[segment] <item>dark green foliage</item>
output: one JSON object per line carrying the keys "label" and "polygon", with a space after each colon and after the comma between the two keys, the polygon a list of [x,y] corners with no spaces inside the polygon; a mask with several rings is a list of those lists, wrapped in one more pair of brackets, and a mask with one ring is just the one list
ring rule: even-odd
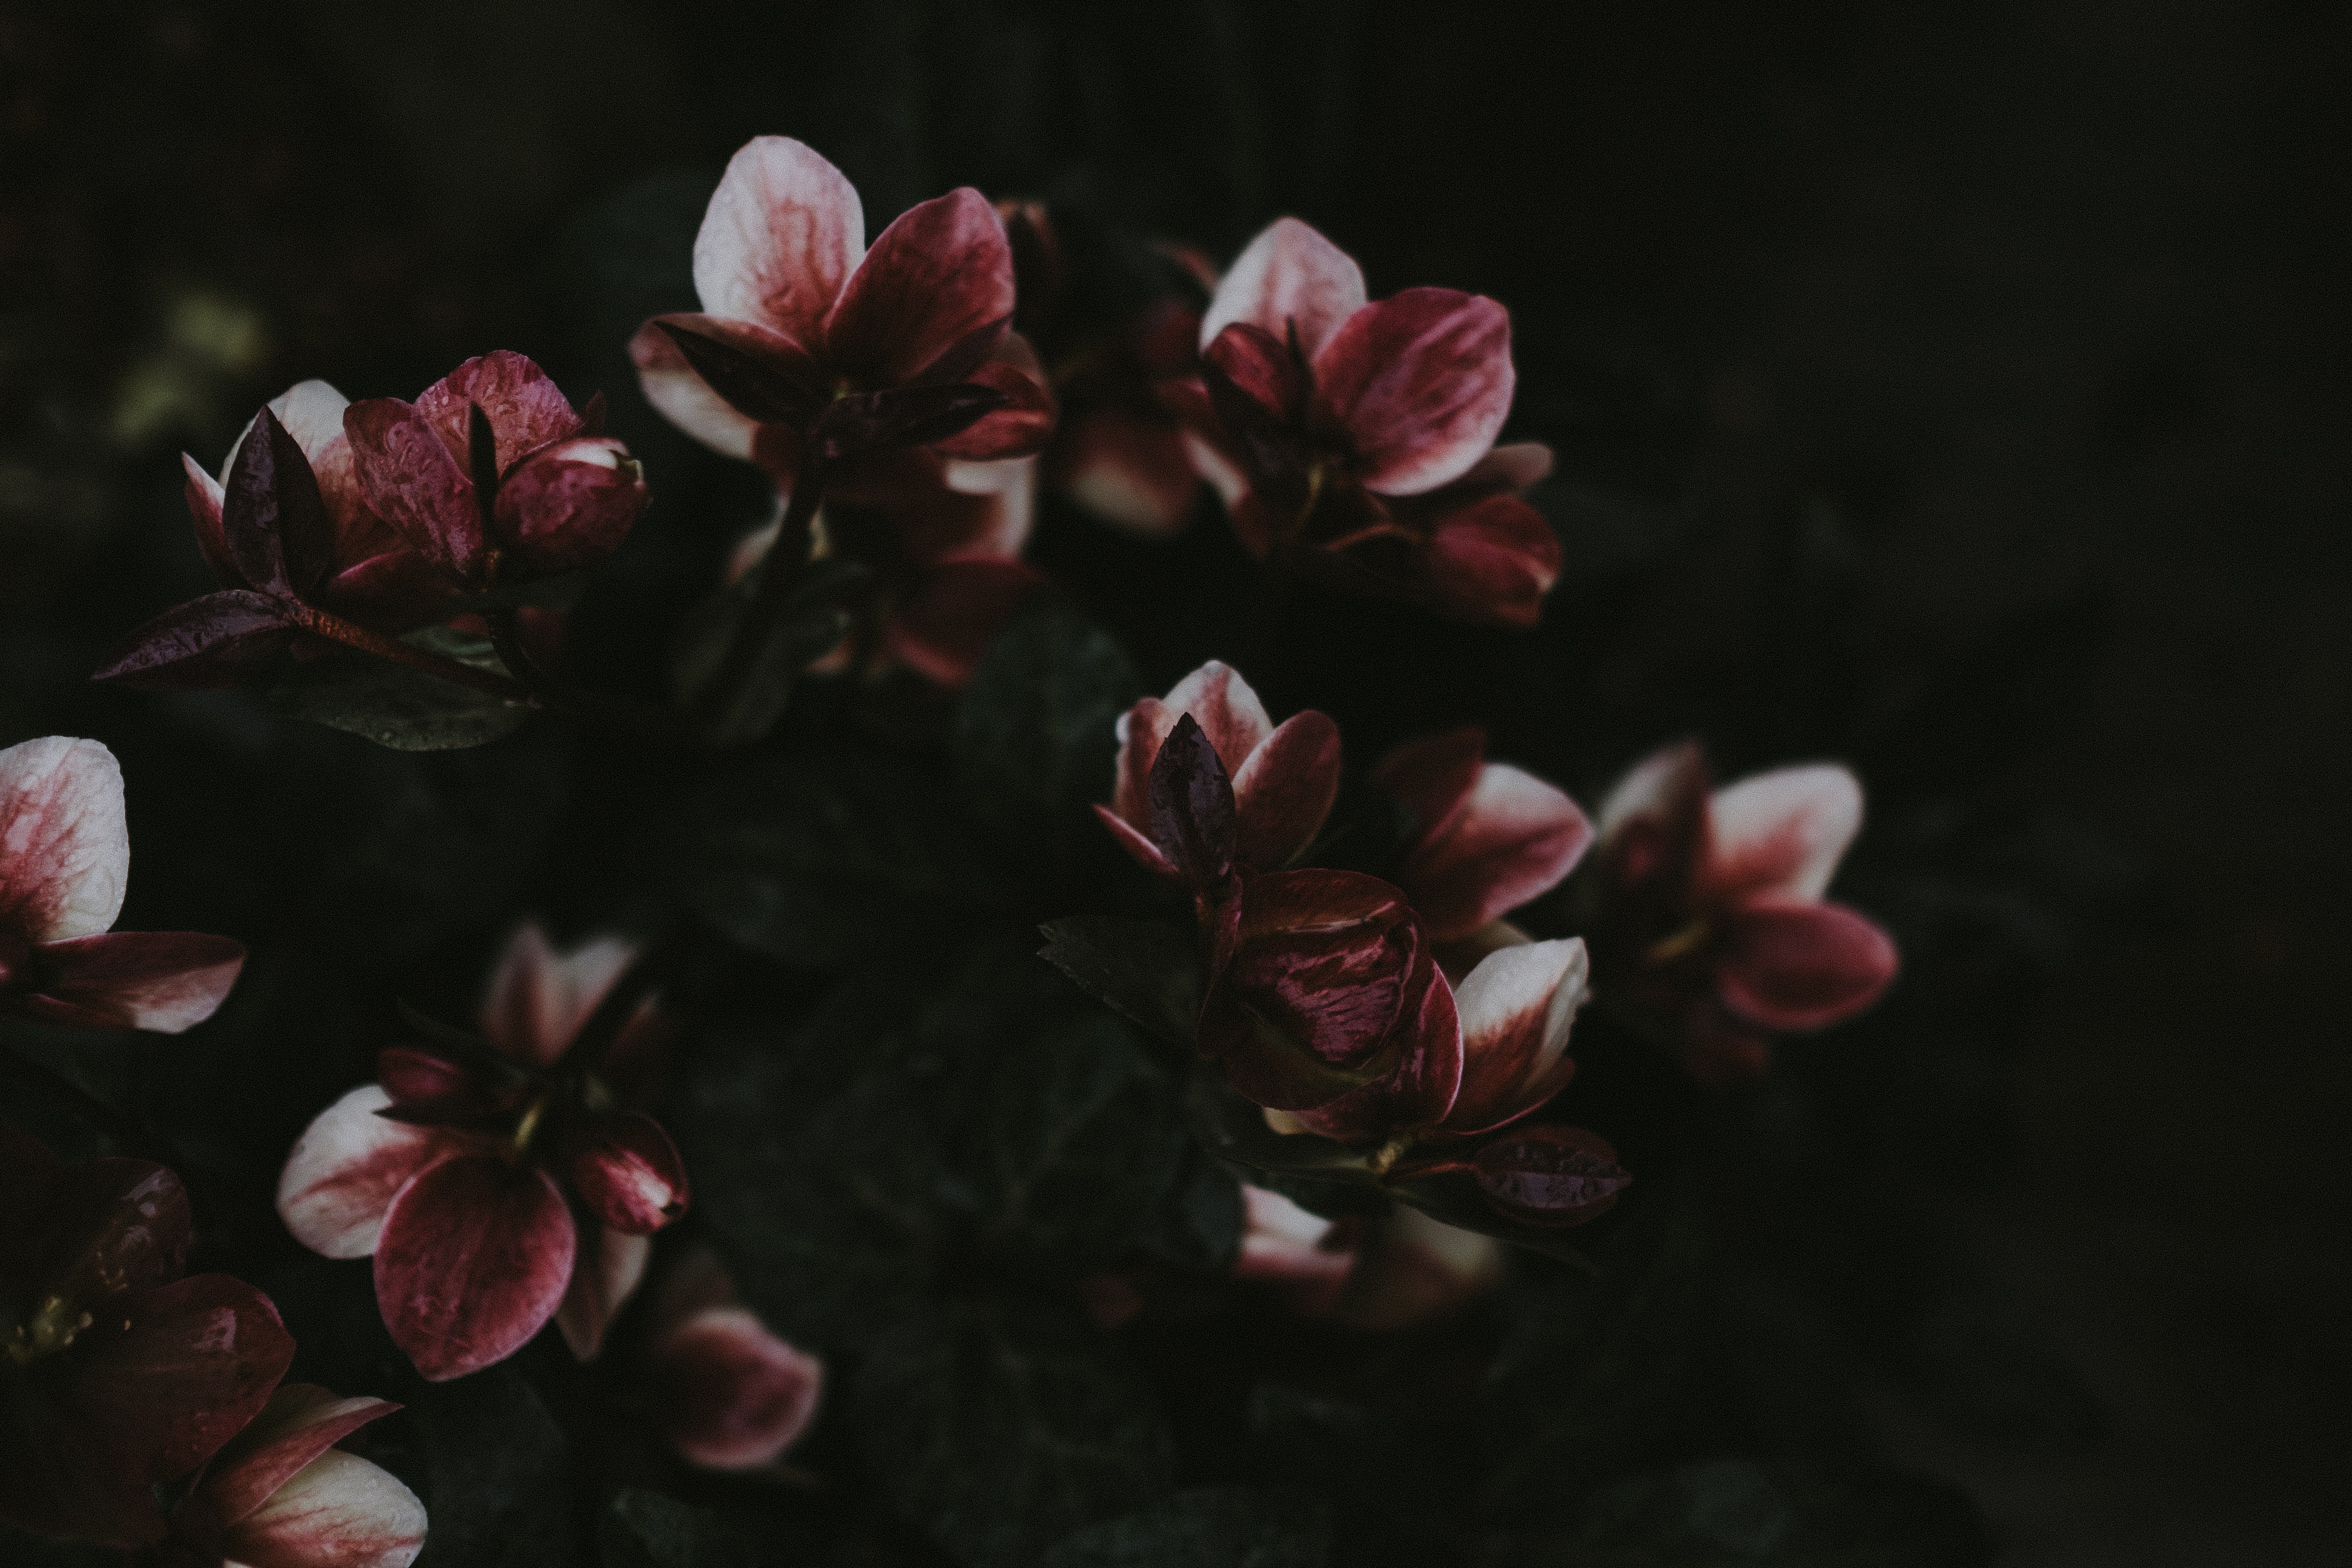
{"label": "dark green foliage", "polygon": [[710,1510],[696,1508],[661,1493],[632,1488],[616,1492],[599,1521],[598,1533],[602,1568],[760,1568],[763,1559],[760,1542],[751,1531]]}
{"label": "dark green foliage", "polygon": [[499,1366],[450,1384],[428,1385],[406,1396],[400,1434],[387,1435],[377,1449],[379,1461],[404,1478],[425,1505],[431,1531],[416,1568],[572,1568],[579,1559],[569,1440],[531,1383],[512,1366]]}
{"label": "dark green foliage", "polygon": [[[372,655],[338,651],[295,666],[269,692],[268,703],[275,712],[354,733],[394,750],[425,752],[456,750],[481,745],[512,733],[533,717],[530,707]],[[436,627],[411,634],[404,640],[421,649],[479,669],[504,674],[487,639]]]}
{"label": "dark green foliage", "polygon": [[1069,917],[1046,922],[1041,929],[1047,941],[1040,955],[1061,970],[1075,984],[1160,1040],[1189,1052],[1195,1039],[1203,979],[1196,936],[1174,922],[1111,915]]}
{"label": "dark green foliage", "polygon": [[1037,1568],[1321,1568],[1329,1556],[1328,1506],[1306,1494],[1233,1489],[1184,1491],[1150,1509],[1085,1529],[1059,1542],[1037,1561]]}

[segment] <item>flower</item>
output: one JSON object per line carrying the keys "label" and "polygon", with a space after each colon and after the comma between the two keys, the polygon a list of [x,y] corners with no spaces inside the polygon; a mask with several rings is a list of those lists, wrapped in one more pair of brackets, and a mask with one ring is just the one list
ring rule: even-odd
{"label": "flower", "polygon": [[1394,748],[1372,771],[1372,779],[1413,815],[1413,835],[1395,876],[1433,940],[1443,942],[1465,939],[1559,884],[1575,866],[1590,843],[1592,829],[1580,808],[1559,789],[1512,766],[1484,762],[1485,732],[1475,726],[1423,738]]}
{"label": "flower", "polygon": [[1507,944],[1480,959],[1454,991],[1462,1037],[1463,1072],[1460,1089],[1438,1129],[1455,1138],[1491,1131],[1524,1118],[1551,1100],[1571,1079],[1575,1063],[1566,1050],[1574,1016],[1588,996],[1589,957],[1581,938]]}
{"label": "flower", "polygon": [[123,903],[130,858],[122,774],[110,751],[96,741],[46,736],[0,751],[0,1014],[49,1023],[179,1033],[212,1016],[225,998],[245,963],[245,947],[229,938],[189,932],[110,932]]}
{"label": "flower", "polygon": [[1170,879],[1184,879],[1184,847],[1174,837],[1177,820],[1153,805],[1155,769],[1171,737],[1190,719],[1230,786],[1234,840],[1226,858],[1247,870],[1276,870],[1296,858],[1315,838],[1338,795],[1340,755],[1339,728],[1328,716],[1309,710],[1275,726],[1248,682],[1228,667],[1213,659],[1186,677],[1163,699],[1144,698],[1121,717],[1111,806],[1095,809],[1124,849],[1147,869]]}
{"label": "flower", "polygon": [[595,1354],[609,1320],[641,1280],[653,1234],[685,1210],[687,1173],[660,1124],[625,1105],[644,1094],[666,1031],[650,996],[636,1005],[601,1062],[569,1058],[583,1027],[636,957],[632,944],[608,938],[558,955],[535,925],[525,925],[508,947],[480,1020],[486,1047],[451,1037],[433,1049],[399,1046],[379,1055],[379,1081],[352,1090],[314,1120],[290,1153],[278,1187],[278,1210],[298,1240],[330,1258],[373,1257],[378,1303],[393,1338],[428,1379],[443,1382],[504,1360],[553,1318],[582,1360]]}
{"label": "flower", "polygon": [[1202,379],[1167,393],[1192,434],[1195,463],[1224,497],[1238,536],[1251,552],[1347,590],[1415,600],[1452,617],[1522,627],[1534,625],[1560,566],[1557,538],[1516,493],[1549,470],[1549,454],[1540,447],[1493,447],[1514,392],[1507,312],[1496,300],[1445,289],[1416,288],[1369,304],[1358,265],[1307,225],[1284,217],[1256,237],[1217,287],[1201,327]]}
{"label": "flower", "polygon": [[1754,1077],[1766,1066],[1766,1034],[1815,1030],[1853,1016],[1874,1002],[1895,977],[1899,959],[1891,939],[1865,916],[1822,896],[1861,823],[1864,797],[1852,773],[1833,764],[1793,767],[1759,774],[1709,794],[1709,772],[1698,747],[1685,743],[1659,752],[1633,770],[1610,795],[1601,814],[1593,940],[1604,983],[1680,1026],[1691,1070],[1710,1082]]}
{"label": "flower", "polygon": [[1000,201],[1017,279],[1015,326],[1044,359],[1061,404],[1060,417],[1044,460],[1047,483],[1098,518],[1139,536],[1164,537],[1179,531],[1193,509],[1200,488],[1182,425],[1168,407],[1161,389],[1170,380],[1197,374],[1200,314],[1217,279],[1206,258],[1182,246],[1126,242],[1068,213],[1059,224],[1040,201]]}
{"label": "flower", "polygon": [[180,1278],[191,1228],[185,1192],[171,1171],[140,1160],[110,1159],[67,1166],[35,1141],[0,1130],[0,1521],[36,1531],[133,1548],[163,1540],[167,1526],[150,1489],[202,1464],[260,1410],[289,1363],[294,1347],[268,1298],[249,1285],[219,1273]]}
{"label": "flower", "polygon": [[404,1483],[367,1459],[332,1447],[361,1426],[402,1407],[373,1397],[341,1399],[314,1384],[281,1385],[250,1424],[215,1454],[171,1515],[172,1539],[146,1559],[157,1568],[231,1568],[243,1563],[281,1568],[407,1568],[422,1550],[427,1524],[424,1505]]}
{"label": "flower", "polygon": [[992,460],[1037,452],[1053,427],[1053,400],[1028,344],[1010,329],[1015,303],[1013,260],[1001,219],[984,197],[968,186],[909,208],[866,247],[862,204],[847,179],[819,153],[793,139],[755,138],[735,154],[710,201],[694,248],[693,270],[702,311],[656,316],[641,328],[630,345],[647,399],[685,432],[726,455],[756,460],[788,486],[812,452],[830,460],[895,447],[925,446],[948,458]]}
{"label": "flower", "polygon": [[641,468],[619,440],[602,435],[602,398],[578,415],[547,375],[525,355],[501,351],[465,362],[411,404],[394,398],[370,399],[346,407],[342,416],[363,500],[453,585],[478,593],[581,567],[616,550],[644,508],[647,494]]}
{"label": "flower", "polygon": [[1309,1316],[1327,1316],[1338,1306],[1359,1260],[1353,1226],[1344,1226],[1307,1210],[1278,1193],[1244,1183],[1241,1187],[1246,1222],[1233,1271],[1234,1279],[1270,1283],[1279,1288],[1296,1310]]}
{"label": "flower", "polygon": [[824,1363],[775,1336],[741,1301],[727,1271],[709,1247],[697,1247],[677,1267],[656,1300],[646,1384],[656,1420],[672,1447],[690,1464],[715,1470],[740,1471],[770,1467],[803,1435],[814,1419],[823,1393]]}

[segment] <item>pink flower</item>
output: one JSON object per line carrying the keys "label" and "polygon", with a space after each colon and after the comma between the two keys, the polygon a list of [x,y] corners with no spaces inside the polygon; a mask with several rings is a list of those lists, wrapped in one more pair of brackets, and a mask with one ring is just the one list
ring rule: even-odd
{"label": "pink flower", "polygon": [[1593,934],[1603,983],[1682,1025],[1692,1071],[1709,1081],[1753,1077],[1765,1067],[1768,1034],[1815,1030],[1851,1017],[1874,1003],[1897,973],[1898,956],[1889,937],[1866,917],[1822,897],[1840,859],[1861,826],[1864,798],[1853,775],[1834,764],[1796,767],[1759,774],[1709,794],[1709,773],[1700,750],[1688,744],[1667,749],[1642,763],[1619,784],[1603,807],[1599,857],[1601,912]]}
{"label": "pink flower", "polygon": [[1358,265],[1308,226],[1285,217],[1258,236],[1218,286],[1202,326],[1202,382],[1169,392],[1193,435],[1195,462],[1225,499],[1238,535],[1250,552],[1346,589],[1416,600],[1454,618],[1531,626],[1559,569],[1559,550],[1548,524],[1516,495],[1549,468],[1541,447],[1493,447],[1514,392],[1507,311],[1492,299],[1422,287],[1369,304]]}
{"label": "pink flower", "polygon": [[490,1365],[520,1350],[552,1316],[581,1359],[595,1354],[609,1320],[641,1280],[653,1234],[685,1210],[687,1173],[666,1131],[649,1117],[624,1107],[643,1094],[666,1033],[651,996],[636,1006],[601,1063],[567,1059],[583,1026],[636,956],[631,944],[607,938],[558,956],[535,925],[525,925],[509,945],[480,1020],[487,1047],[391,1047],[379,1056],[379,1082],[354,1089],[316,1118],[291,1152],[278,1188],[278,1210],[298,1240],[332,1258],[373,1256],[378,1302],[393,1338],[430,1380],[445,1381]]}
{"label": "pink flower", "polygon": [[694,276],[703,311],[655,317],[630,344],[647,398],[681,429],[726,455],[758,460],[788,485],[813,447],[829,460],[902,446],[927,446],[948,458],[994,459],[1034,453],[1053,427],[1053,400],[1027,343],[1010,330],[1014,308],[1014,269],[1003,223],[986,199],[968,186],[914,206],[893,222],[868,250],[861,201],[845,177],[825,159],[796,140],[757,138],[737,152],[712,197],[694,248]]}
{"label": "pink flower", "polygon": [[477,592],[570,571],[607,555],[619,546],[644,507],[647,494],[641,469],[619,440],[603,436],[601,398],[578,415],[547,375],[526,356],[503,350],[466,362],[411,404],[390,397],[351,405],[341,415],[363,500],[455,587]]}
{"label": "pink flower", "polygon": [[155,1568],[235,1568],[242,1563],[278,1568],[407,1568],[423,1548],[427,1522],[423,1504],[404,1484],[370,1461],[332,1447],[361,1426],[401,1408],[373,1397],[341,1399],[314,1384],[279,1386],[257,1416],[214,1457],[171,1516],[172,1540],[151,1555]]}
{"label": "pink flower", "polygon": [[213,1015],[242,970],[246,949],[233,939],[195,933],[110,932],[124,899],[130,856],[121,773],[110,751],[96,742],[47,736],[0,751],[0,1014],[58,1024],[180,1033]]}
{"label": "pink flower", "polygon": [[1580,808],[1559,789],[1508,764],[1485,763],[1485,731],[1468,727],[1410,742],[1391,752],[1372,771],[1372,779],[1414,815],[1414,832],[1396,877],[1434,941],[1457,942],[1556,887],[1576,865],[1591,839],[1591,827]]}
{"label": "pink flower", "polygon": [[[1230,864],[1249,870],[1278,870],[1304,850],[1320,829],[1338,795],[1340,751],[1338,726],[1320,711],[1302,711],[1276,727],[1247,681],[1223,664],[1211,660],[1187,677],[1163,699],[1144,698],[1120,718],[1112,805],[1095,809],[1124,849],[1149,870],[1172,880],[1187,880],[1186,847],[1174,837],[1178,819],[1153,803],[1151,780],[1162,749],[1181,721],[1189,717],[1213,752],[1233,796],[1234,835]],[[1203,866],[1199,872],[1215,881],[1216,868]]]}
{"label": "pink flower", "polygon": [[36,1142],[0,1129],[0,1521],[32,1531],[134,1548],[163,1540],[167,1526],[151,1489],[196,1468],[261,1410],[295,1350],[270,1300],[249,1285],[218,1273],[180,1278],[191,1231],[186,1196],[172,1172],[143,1161],[113,1159],[65,1166]]}
{"label": "pink flower", "polygon": [[715,1470],[741,1471],[772,1467],[813,1424],[822,1397],[824,1363],[777,1337],[740,1300],[723,1266],[707,1247],[687,1255],[656,1300],[647,1386],[656,1420],[672,1447],[690,1464]]}

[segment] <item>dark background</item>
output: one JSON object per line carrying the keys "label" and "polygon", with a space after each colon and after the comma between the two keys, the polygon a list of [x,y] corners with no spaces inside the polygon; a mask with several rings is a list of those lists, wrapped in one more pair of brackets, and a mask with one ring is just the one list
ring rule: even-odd
{"label": "dark background", "polygon": [[[175,787],[171,725],[234,726],[232,707],[182,704],[162,735],[135,731],[153,700],[83,690],[93,650],[197,578],[176,497],[180,447],[212,468],[257,402],[314,374],[355,396],[414,393],[467,354],[512,346],[547,363],[577,398],[602,386],[677,524],[718,542],[749,514],[742,476],[700,459],[636,405],[619,345],[668,280],[629,276],[627,236],[667,223],[681,247],[725,155],[752,133],[797,133],[840,163],[866,196],[869,223],[956,184],[1071,199],[1227,258],[1271,216],[1297,213],[1361,258],[1375,296],[1424,281],[1490,292],[1512,308],[1522,384],[1516,428],[1554,442],[1563,476],[1546,495],[1570,567],[1538,638],[1475,640],[1461,664],[1352,668],[1343,689],[1309,656],[1275,710],[1314,700],[1378,739],[1389,702],[1486,719],[1505,754],[1546,763],[1587,802],[1614,766],[1677,726],[1706,732],[1731,772],[1821,752],[1853,755],[1901,834],[1958,797],[2069,914],[2042,926],[2035,983],[1994,1074],[1954,1088],[1992,1102],[1984,1145],[1947,1164],[1947,1237],[2093,1395],[2097,1421],[2036,1442],[1977,1439],[1884,1402],[1885,1454],[1969,1490],[2015,1564],[2322,1563],[2346,1552],[2347,1275],[2346,752],[2352,664],[2346,223],[2352,23],[2343,6],[2184,0],[1949,5],[827,5],[421,0],[406,5],[0,6],[0,743],[57,730],[109,739],[129,765],[141,871],[125,926],[266,927],[207,797]],[[1039,557],[1101,578],[1094,597],[1161,686],[1201,654],[1153,632],[1158,578],[1067,518],[1048,518]],[[1565,710],[1550,689],[1572,667],[1589,694]]]}

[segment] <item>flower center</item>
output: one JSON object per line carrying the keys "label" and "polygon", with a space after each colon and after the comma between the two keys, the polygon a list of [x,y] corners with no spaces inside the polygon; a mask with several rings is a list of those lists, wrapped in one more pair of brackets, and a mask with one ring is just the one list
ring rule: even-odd
{"label": "flower center", "polygon": [[1702,915],[1681,930],[1654,943],[1644,953],[1645,961],[1654,965],[1663,965],[1689,955],[1706,942],[1712,935],[1711,921]]}

